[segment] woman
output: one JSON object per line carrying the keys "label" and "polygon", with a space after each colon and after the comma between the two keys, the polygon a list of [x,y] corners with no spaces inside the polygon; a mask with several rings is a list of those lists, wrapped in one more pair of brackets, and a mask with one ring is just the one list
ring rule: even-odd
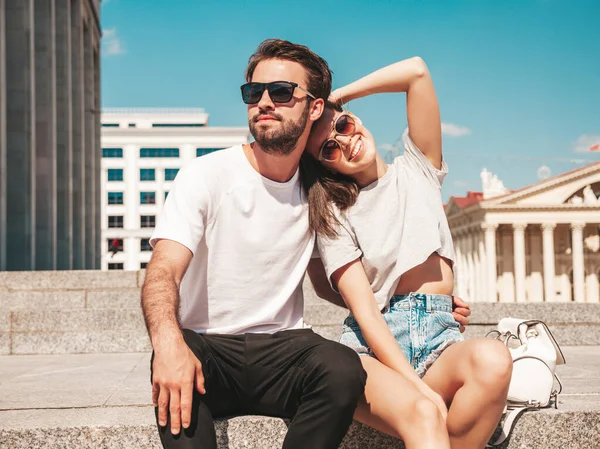
{"label": "woman", "polygon": [[[440,113],[434,87],[426,65],[418,56],[387,66],[333,92],[330,104],[311,132],[302,171],[309,198],[311,225],[316,230],[319,250],[327,276],[333,288],[340,292],[351,312],[344,324],[344,331],[340,341],[358,351],[368,376],[365,394],[354,415],[357,420],[385,432],[402,438],[408,448],[483,448],[492,435],[503,411],[511,375],[512,361],[508,350],[499,341],[484,339],[464,341],[451,312],[454,281],[454,254],[451,236],[441,200],[441,183],[448,170],[442,157]],[[377,153],[374,138],[358,118],[336,106],[364,96],[386,92],[406,92],[408,129],[403,136],[405,153],[388,166]]]}

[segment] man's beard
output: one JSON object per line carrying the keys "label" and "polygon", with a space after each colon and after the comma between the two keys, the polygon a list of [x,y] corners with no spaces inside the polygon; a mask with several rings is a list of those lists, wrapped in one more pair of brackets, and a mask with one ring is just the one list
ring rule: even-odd
{"label": "man's beard", "polygon": [[309,108],[309,103],[307,102],[306,106],[300,118],[295,122],[289,119],[287,121],[277,114],[268,114],[280,121],[282,125],[277,129],[265,129],[258,126],[258,117],[265,114],[260,112],[249,120],[249,128],[255,140],[263,151],[268,154],[284,155],[288,155],[293,151],[297,144],[298,139],[304,131],[308,120]]}

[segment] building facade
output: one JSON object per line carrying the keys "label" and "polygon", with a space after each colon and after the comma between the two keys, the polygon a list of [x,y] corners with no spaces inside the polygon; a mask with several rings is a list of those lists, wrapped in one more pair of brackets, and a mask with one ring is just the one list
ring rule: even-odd
{"label": "building facade", "polygon": [[101,216],[102,239],[101,246],[101,269],[138,270],[145,267],[151,256],[150,239],[157,219],[178,170],[193,159],[231,146],[250,142],[250,134],[247,127],[208,127],[208,113],[198,108],[150,108],[140,109],[115,108],[102,110],[102,167],[101,171],[102,187]]}
{"label": "building facade", "polygon": [[93,269],[100,266],[100,180],[97,176],[100,164],[100,117],[98,112],[100,101],[100,41],[99,0],[0,0],[0,270],[18,270]]}
{"label": "building facade", "polygon": [[473,302],[561,302],[600,303],[600,161],[553,177],[514,191],[507,191],[502,184],[488,172],[482,172],[483,192],[471,192],[465,197],[451,197],[445,209],[453,237],[457,260],[457,293]]}

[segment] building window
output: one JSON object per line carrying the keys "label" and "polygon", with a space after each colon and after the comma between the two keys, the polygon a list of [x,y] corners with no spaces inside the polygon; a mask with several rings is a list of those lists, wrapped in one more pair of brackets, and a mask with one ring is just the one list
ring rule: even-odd
{"label": "building window", "polygon": [[123,169],[108,169],[108,181],[123,181]]}
{"label": "building window", "polygon": [[140,251],[152,251],[153,249],[151,245],[150,244],[150,239],[148,238],[142,238],[140,242]]}
{"label": "building window", "polygon": [[152,127],[161,128],[166,128],[170,127],[174,128],[187,127],[203,127],[204,125],[200,123],[182,123],[184,124],[176,123],[154,123],[153,122]]}
{"label": "building window", "polygon": [[142,262],[140,265],[140,269],[146,269],[148,264],[147,262]]}
{"label": "building window", "polygon": [[165,171],[165,181],[170,181],[174,180],[179,170],[178,168],[166,168]]}
{"label": "building window", "polygon": [[140,158],[179,158],[179,148],[140,148]]}
{"label": "building window", "polygon": [[164,199],[166,200],[168,196],[169,192],[167,191],[165,191],[164,194]]}
{"label": "building window", "polygon": [[141,228],[154,228],[155,226],[155,216],[153,215],[142,215],[140,218],[140,224]]}
{"label": "building window", "polygon": [[136,128],[136,123],[129,123],[128,126],[130,128]]}
{"label": "building window", "polygon": [[124,204],[124,199],[123,201],[124,196],[123,192],[108,192],[108,204],[111,205],[120,205]]}
{"label": "building window", "polygon": [[196,156],[198,157],[206,155],[212,153],[216,151],[222,150],[224,148],[197,148],[196,151]]}
{"label": "building window", "polygon": [[156,193],[154,192],[140,192],[140,204],[156,204]]}
{"label": "building window", "polygon": [[102,123],[101,126],[104,127],[118,128],[119,126],[119,124],[117,123]]}
{"label": "building window", "polygon": [[155,169],[142,168],[141,170],[140,168],[140,181],[154,181],[155,179]]}
{"label": "building window", "polygon": [[109,263],[108,265],[108,269],[111,270],[123,270],[124,268],[124,264],[122,263]]}
{"label": "building window", "polygon": [[107,239],[108,246],[108,251],[113,253],[114,254],[115,254],[120,251],[123,251],[123,239],[115,238],[113,239]]}
{"label": "building window", "polygon": [[122,215],[120,216],[108,216],[108,227],[111,228],[123,228],[123,217]]}
{"label": "building window", "polygon": [[102,148],[102,157],[105,158],[123,158],[123,149],[121,148]]}

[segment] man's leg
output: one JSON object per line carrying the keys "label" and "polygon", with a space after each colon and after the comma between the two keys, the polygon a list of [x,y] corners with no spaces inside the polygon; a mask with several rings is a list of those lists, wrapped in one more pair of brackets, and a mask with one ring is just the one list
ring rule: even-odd
{"label": "man's leg", "polygon": [[350,426],[359,397],[363,394],[366,380],[366,374],[356,353],[347,347],[319,336],[309,329],[284,331],[269,336],[259,335],[248,337],[247,350],[248,390],[252,396],[251,401],[254,413],[291,418],[291,423],[283,445],[283,449],[332,449],[338,447]]}
{"label": "man's leg", "polygon": [[231,336],[212,336],[198,335],[196,332],[184,329],[183,334],[185,341],[202,364],[205,383],[206,394],[202,395],[195,389],[193,396],[191,421],[188,429],[182,429],[178,435],[172,435],[169,415],[166,427],[158,426],[160,438],[163,446],[168,449],[217,449],[216,437],[214,428],[213,417],[239,414],[242,406],[239,393],[240,383],[240,370],[243,365],[243,338]]}

